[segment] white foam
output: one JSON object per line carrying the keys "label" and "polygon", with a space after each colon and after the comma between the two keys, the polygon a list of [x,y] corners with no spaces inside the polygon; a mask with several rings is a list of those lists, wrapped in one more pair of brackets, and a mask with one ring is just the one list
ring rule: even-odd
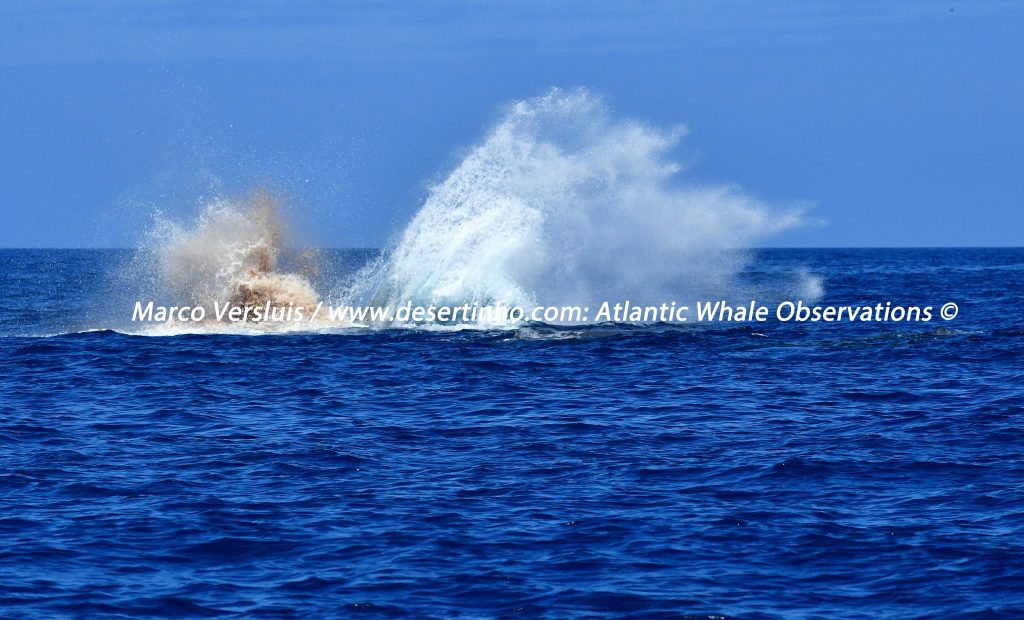
{"label": "white foam", "polygon": [[727,296],[738,288],[735,279],[747,256],[743,249],[762,238],[800,223],[797,210],[775,211],[733,187],[684,183],[682,168],[669,154],[686,132],[681,126],[664,129],[613,117],[600,99],[585,90],[565,91],[554,89],[544,96],[514,103],[500,122],[442,183],[432,188],[426,202],[404,232],[380,274],[375,302],[395,306],[403,303],[453,305],[468,303],[518,305],[598,305],[601,300],[628,300],[639,304]]}
{"label": "white foam", "polygon": [[[575,305],[596,308],[604,301],[652,305],[675,301],[686,305],[702,299],[741,299],[751,293],[736,281],[749,256],[745,249],[766,237],[800,223],[799,211],[772,209],[734,187],[690,183],[670,154],[687,131],[681,126],[660,129],[638,121],[613,117],[601,99],[584,90],[552,90],[547,95],[511,104],[503,118],[430,195],[392,249],[322,297],[306,275],[279,266],[284,234],[273,197],[261,192],[242,200],[217,199],[206,204],[197,220],[189,226],[161,220],[150,242],[158,273],[155,289],[180,305],[203,306],[212,317],[214,303],[303,307],[309,314],[319,301],[397,307],[409,302],[417,306],[501,305],[522,307]],[[166,324],[144,328],[144,333],[166,335],[189,333],[262,333],[286,331],[332,331],[352,326],[331,324],[257,323],[219,323],[209,320],[201,324]],[[813,299],[821,295],[821,280],[803,273],[790,287],[792,295]],[[469,328],[487,329],[514,326],[502,323],[426,326],[442,330]],[[426,327],[389,323],[387,327]]]}

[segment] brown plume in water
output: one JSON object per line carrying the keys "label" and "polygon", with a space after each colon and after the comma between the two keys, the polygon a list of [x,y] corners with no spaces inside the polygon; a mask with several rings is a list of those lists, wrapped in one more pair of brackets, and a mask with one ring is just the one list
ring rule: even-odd
{"label": "brown plume in water", "polygon": [[[214,303],[229,304],[245,307],[265,307],[268,301],[273,308],[301,307],[310,310],[318,304],[318,296],[308,278],[301,273],[281,272],[278,267],[284,251],[285,230],[278,208],[279,200],[267,191],[260,190],[241,200],[217,200],[207,205],[194,226],[190,228],[171,227],[161,254],[164,278],[180,302],[206,307],[211,317]],[[306,251],[297,260],[301,272],[314,274],[315,254]]]}

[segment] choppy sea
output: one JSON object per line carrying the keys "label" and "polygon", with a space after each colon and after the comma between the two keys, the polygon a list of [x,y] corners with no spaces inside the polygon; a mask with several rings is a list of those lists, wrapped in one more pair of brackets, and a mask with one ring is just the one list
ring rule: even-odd
{"label": "choppy sea", "polygon": [[118,251],[0,250],[0,617],[369,617],[1024,618],[1024,249],[891,250],[762,250],[747,267],[749,277],[804,268],[824,283],[820,304],[959,304],[955,320],[924,323],[526,326],[503,330],[352,329],[329,333],[140,337],[109,328],[108,316],[131,311],[113,302],[107,276],[126,256]]}

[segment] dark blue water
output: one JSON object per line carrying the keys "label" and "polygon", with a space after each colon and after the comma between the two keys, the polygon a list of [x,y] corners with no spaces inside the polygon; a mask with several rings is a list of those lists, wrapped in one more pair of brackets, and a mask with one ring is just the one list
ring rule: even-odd
{"label": "dark blue water", "polygon": [[1024,250],[803,250],[763,252],[752,264],[751,277],[804,267],[824,280],[824,303],[959,303],[958,318],[926,324],[769,324],[731,327],[604,327],[449,333],[386,331],[328,335],[138,337],[107,331],[35,336],[102,326],[105,315],[123,312],[99,284],[124,256],[108,252],[0,251],[0,617],[243,617],[667,617],[720,615],[739,618],[1024,617]]}

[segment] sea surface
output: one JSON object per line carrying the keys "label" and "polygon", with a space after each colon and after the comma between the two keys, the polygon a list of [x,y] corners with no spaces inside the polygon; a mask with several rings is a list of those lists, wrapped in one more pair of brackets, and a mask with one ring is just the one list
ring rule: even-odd
{"label": "sea surface", "polygon": [[820,304],[959,304],[957,318],[920,323],[544,326],[491,331],[384,329],[292,334],[138,336],[116,328],[129,311],[122,281],[110,277],[126,259],[125,251],[0,250],[0,618],[258,617],[271,618],[387,617],[700,618],[1022,618],[1024,606],[1024,249],[760,250],[743,275],[754,279],[803,269],[822,281]]}

